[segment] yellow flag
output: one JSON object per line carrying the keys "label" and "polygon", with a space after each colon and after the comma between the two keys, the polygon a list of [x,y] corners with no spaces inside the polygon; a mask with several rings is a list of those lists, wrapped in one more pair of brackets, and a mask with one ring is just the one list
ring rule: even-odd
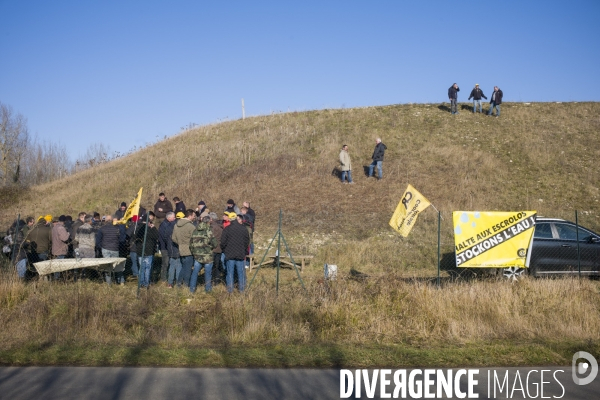
{"label": "yellow flag", "polygon": [[389,223],[389,225],[404,237],[407,237],[416,221],[418,214],[425,210],[431,203],[419,192],[409,184],[400,201]]}
{"label": "yellow flag", "polygon": [[129,204],[128,208],[127,208],[123,217],[120,221],[114,221],[114,224],[125,224],[129,219],[135,215],[138,215],[139,211],[142,193],[143,188],[144,187],[140,188],[138,193],[134,200]]}

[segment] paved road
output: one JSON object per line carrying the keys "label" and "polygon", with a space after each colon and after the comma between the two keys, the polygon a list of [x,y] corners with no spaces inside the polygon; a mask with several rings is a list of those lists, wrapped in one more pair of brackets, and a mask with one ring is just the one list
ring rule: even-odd
{"label": "paved road", "polygon": [[[340,369],[215,369],[198,368],[60,367],[0,367],[0,399],[47,399],[166,399],[170,400],[185,399],[292,399],[340,399]],[[532,372],[528,384],[525,378],[530,370],[546,370],[544,377],[544,398],[558,398],[580,400],[596,399],[600,397],[600,377],[586,387],[573,384],[570,367],[531,367],[526,368],[500,368],[489,370],[492,378],[495,371],[501,381],[508,369],[508,384],[501,393],[496,387],[496,397],[493,396],[493,385],[489,385],[491,396],[488,397],[487,377],[488,369],[480,369],[476,389],[480,399],[533,398],[539,389],[540,373]],[[467,391],[467,377],[462,375],[460,382],[461,390]],[[553,377],[554,372],[561,369],[565,371],[556,373],[560,386]],[[360,398],[368,398],[363,385]],[[381,398],[378,385],[373,398]],[[516,389],[511,396],[508,387]],[[519,390],[521,380],[524,391]],[[353,392],[350,398],[356,398]],[[541,392],[536,396],[541,399]],[[525,390],[528,385],[529,394]],[[393,392],[393,387],[387,391]]]}

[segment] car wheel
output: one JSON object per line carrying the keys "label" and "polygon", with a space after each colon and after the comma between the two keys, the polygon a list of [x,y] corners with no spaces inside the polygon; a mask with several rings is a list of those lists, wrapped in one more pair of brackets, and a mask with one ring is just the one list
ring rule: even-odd
{"label": "car wheel", "polygon": [[510,267],[508,268],[504,268],[503,271],[503,277],[508,280],[513,281],[519,280],[527,274],[527,270],[526,268],[514,267]]}

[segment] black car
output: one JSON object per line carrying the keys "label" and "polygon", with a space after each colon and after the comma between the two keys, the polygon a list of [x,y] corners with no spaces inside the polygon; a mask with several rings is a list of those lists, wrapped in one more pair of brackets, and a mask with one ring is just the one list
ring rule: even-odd
{"label": "black car", "polygon": [[600,235],[572,222],[560,219],[537,217],[532,247],[529,256],[529,269],[521,268],[507,268],[503,270],[503,274],[506,278],[515,279],[524,273],[528,273],[533,276],[545,276],[570,274],[575,276],[581,269],[581,275],[596,276],[600,275]]}

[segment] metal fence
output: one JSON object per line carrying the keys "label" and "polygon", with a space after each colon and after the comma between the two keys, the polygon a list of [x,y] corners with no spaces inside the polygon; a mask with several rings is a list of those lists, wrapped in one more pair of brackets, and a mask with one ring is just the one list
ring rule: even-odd
{"label": "metal fence", "polygon": [[[596,277],[600,274],[600,234],[600,218],[597,213],[586,211],[566,211],[553,218],[537,217],[533,243],[530,249],[530,264],[528,269],[507,268],[503,269],[462,268],[456,266],[454,235],[452,212],[429,209],[420,215],[408,238],[402,238],[390,229],[378,232],[346,244],[334,237],[310,246],[294,235],[293,230],[287,231],[284,221],[283,231],[292,235],[289,246],[293,254],[312,254],[317,268],[324,263],[339,264],[343,253],[352,252],[339,267],[338,273],[360,276],[378,271],[382,274],[395,273],[400,275],[426,277],[430,279],[456,279],[491,276],[515,279],[528,275],[535,277],[557,277],[561,276]],[[141,248],[146,255],[151,254],[149,283],[163,282],[168,285],[190,284],[181,280],[175,272],[176,266],[170,265],[161,253],[157,240],[151,240],[145,235],[138,235],[138,231],[130,226],[123,226],[125,231],[120,242],[117,256],[125,259],[124,271],[105,273],[89,269],[68,271],[49,275],[47,279],[67,282],[82,279],[121,283],[134,282],[139,285],[138,275],[141,268],[139,253]],[[39,279],[33,263],[52,257],[48,248],[36,253],[35,243],[26,243],[17,239],[5,243],[3,254],[5,269],[15,271],[19,253],[25,253],[27,266],[24,280]],[[255,233],[254,261],[263,259],[273,232],[268,231]],[[225,269],[220,253],[214,260],[212,279],[218,283],[225,281]],[[65,258],[77,258],[77,248],[70,240]],[[101,246],[95,246],[93,257],[102,259],[103,253]],[[198,287],[203,284],[204,275],[200,274],[197,281]],[[200,272],[197,266],[192,268],[192,274]],[[385,258],[385,250],[394,253]],[[276,250],[271,247],[270,256]]]}

